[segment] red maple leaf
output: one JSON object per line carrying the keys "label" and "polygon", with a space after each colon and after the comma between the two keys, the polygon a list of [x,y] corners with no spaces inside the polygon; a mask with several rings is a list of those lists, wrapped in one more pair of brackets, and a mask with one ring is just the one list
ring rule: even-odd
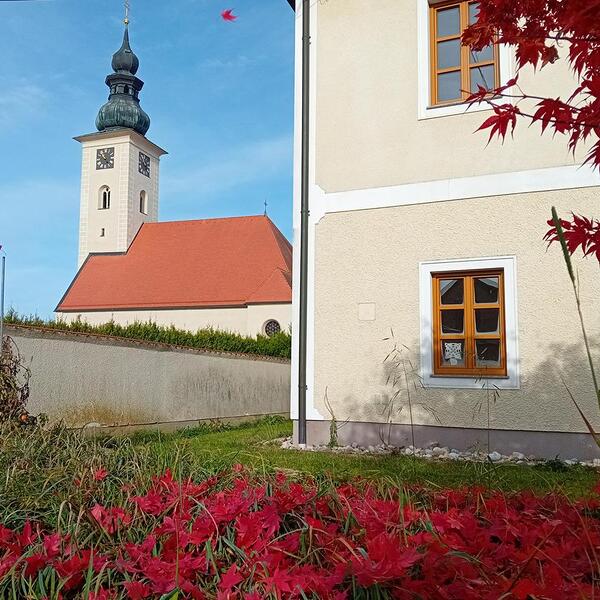
{"label": "red maple leaf", "polygon": [[229,591],[239,583],[243,581],[243,577],[237,573],[237,567],[234,563],[226,573],[222,575],[220,584],[219,585],[219,589],[222,591]]}
{"label": "red maple leaf", "polygon": [[235,21],[237,18],[237,16],[233,14],[233,9],[226,9],[221,12],[221,16],[224,21],[231,22]]}
{"label": "red maple leaf", "polygon": [[129,600],[143,600],[151,595],[152,591],[149,585],[138,581],[128,581],[123,584],[127,592]]}
{"label": "red maple leaf", "polygon": [[94,471],[93,476],[96,481],[101,481],[105,479],[108,475],[108,471],[105,468],[101,467]]}

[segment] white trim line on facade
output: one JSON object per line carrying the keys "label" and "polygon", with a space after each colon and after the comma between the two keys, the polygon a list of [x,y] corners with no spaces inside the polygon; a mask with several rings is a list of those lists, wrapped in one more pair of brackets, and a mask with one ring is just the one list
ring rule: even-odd
{"label": "white trim line on facade", "polygon": [[320,218],[329,213],[419,204],[482,197],[488,197],[546,191],[593,187],[600,186],[600,179],[595,171],[588,166],[571,165],[548,168],[433,181],[378,188],[354,190],[344,192],[326,193],[316,185],[313,194],[317,199],[322,198],[322,203],[312,200],[312,211],[318,212]]}
{"label": "white trim line on facade", "polygon": [[[517,299],[516,279],[517,275],[516,257],[512,256],[503,257],[490,257],[420,262],[419,270],[420,344],[420,371],[423,384],[426,388],[477,389],[493,388],[504,389],[520,389],[519,363]],[[438,271],[467,271],[477,269],[504,269],[506,345],[508,378],[488,378],[440,377],[432,375],[433,356],[432,323],[432,296],[431,273]]]}
{"label": "white trim line on facade", "polygon": [[[467,112],[472,113],[491,109],[486,103],[470,106],[462,103],[445,106],[430,106],[431,88],[429,12],[430,4],[429,0],[416,0],[417,4],[418,86],[418,120],[463,114]],[[505,83],[514,77],[515,69],[514,53],[509,46],[501,45],[499,51],[500,83]]]}

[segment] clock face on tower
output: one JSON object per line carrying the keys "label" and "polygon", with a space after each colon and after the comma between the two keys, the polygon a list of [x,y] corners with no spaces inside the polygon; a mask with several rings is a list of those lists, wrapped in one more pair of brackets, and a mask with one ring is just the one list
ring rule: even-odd
{"label": "clock face on tower", "polygon": [[98,149],[96,157],[96,170],[105,169],[110,169],[114,168],[114,161],[115,147],[110,147],[108,148]]}
{"label": "clock face on tower", "polygon": [[147,177],[150,177],[150,157],[140,151],[139,156],[139,167],[138,165],[139,172]]}

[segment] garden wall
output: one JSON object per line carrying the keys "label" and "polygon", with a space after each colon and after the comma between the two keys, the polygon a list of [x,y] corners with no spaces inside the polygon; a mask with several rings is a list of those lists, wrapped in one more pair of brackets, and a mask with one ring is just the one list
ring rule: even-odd
{"label": "garden wall", "polygon": [[191,349],[155,343],[21,326],[7,326],[4,332],[13,338],[32,373],[29,410],[32,414],[45,413],[52,421],[61,419],[71,426],[82,426],[87,424],[120,425],[183,424],[206,419],[223,419],[289,413],[290,373],[289,360]]}

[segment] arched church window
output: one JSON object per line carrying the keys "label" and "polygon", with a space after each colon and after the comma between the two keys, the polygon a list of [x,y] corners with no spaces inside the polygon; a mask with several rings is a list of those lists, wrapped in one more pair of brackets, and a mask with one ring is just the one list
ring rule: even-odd
{"label": "arched church window", "polygon": [[128,85],[125,85],[124,88],[124,92],[125,94],[129,94],[130,89]]}
{"label": "arched church window", "polygon": [[142,190],[140,193],[139,204],[139,209],[140,213],[144,214],[148,214],[148,196],[146,191]]}
{"label": "arched church window", "polygon": [[99,191],[99,197],[98,208],[102,210],[106,210],[110,208],[111,192],[109,186],[102,186]]}

